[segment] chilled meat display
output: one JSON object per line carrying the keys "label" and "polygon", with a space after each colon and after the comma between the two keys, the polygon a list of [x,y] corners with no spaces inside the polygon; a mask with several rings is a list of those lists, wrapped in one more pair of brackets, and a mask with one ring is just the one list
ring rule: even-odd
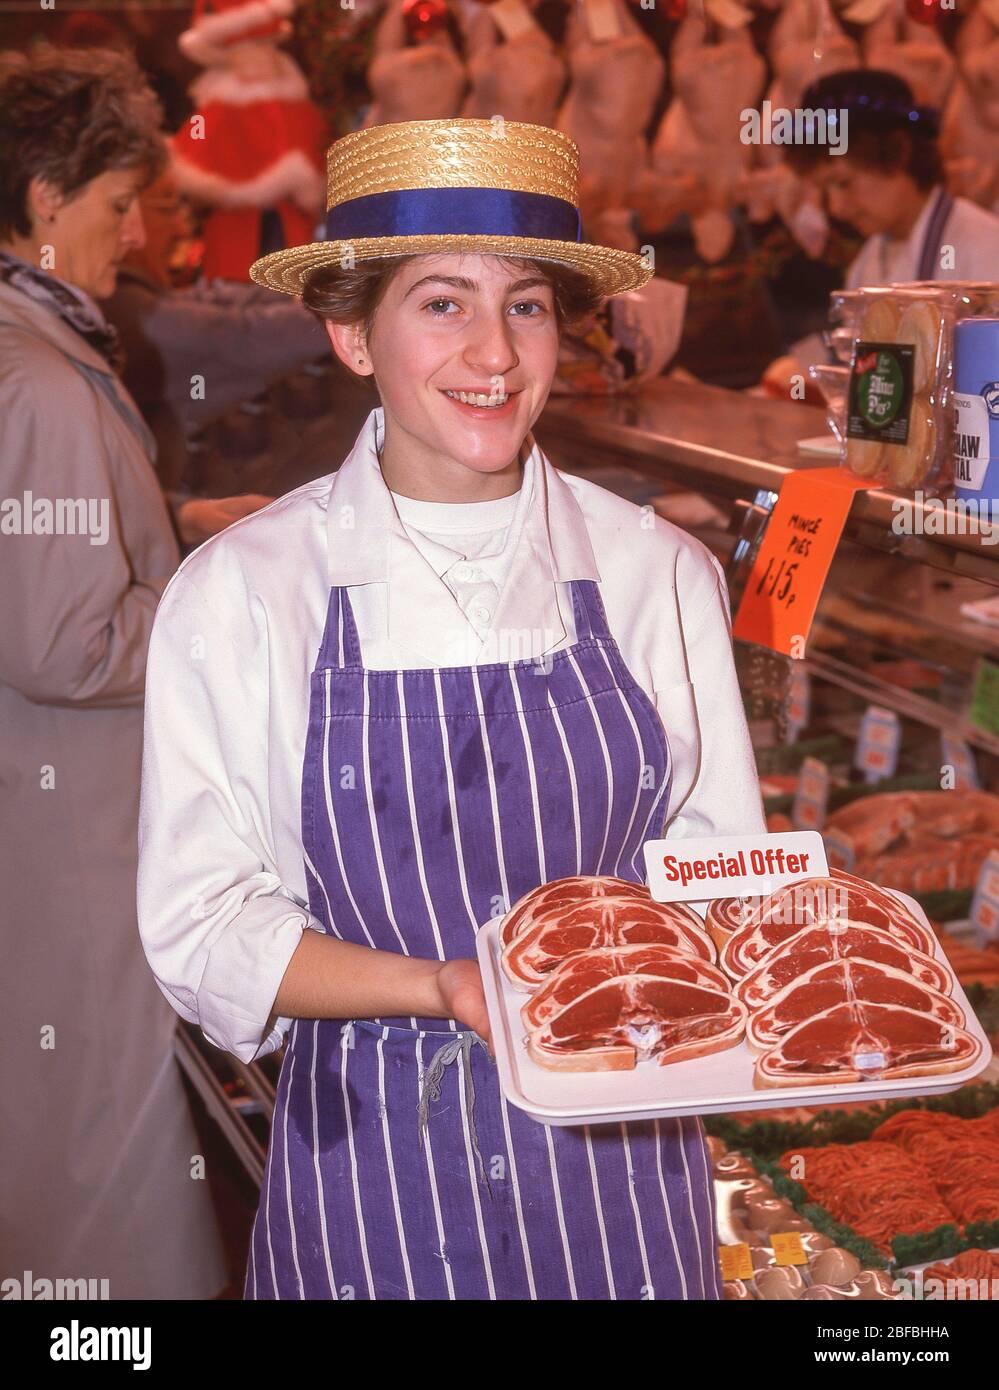
{"label": "chilled meat display", "polygon": [[830,815],[825,828],[829,836],[827,848],[831,865],[851,861],[858,873],[911,893],[927,893],[948,889],[965,889],[974,887],[981,865],[991,850],[999,848],[999,798],[985,791],[919,791],[876,794],[858,799]]}
{"label": "chilled meat display", "polygon": [[528,1035],[528,1055],[545,1068],[565,1070],[632,1070],[640,1057],[654,1057],[660,1066],[701,1056],[735,1045],[743,1035],[747,1010],[727,992],[669,978],[634,967],[634,962],[618,957],[615,963],[623,973],[606,973],[607,962],[601,961],[594,983]]}
{"label": "chilled meat display", "polygon": [[917,982],[944,994],[952,993],[951,978],[946,968],[929,954],[909,949],[888,933],[862,923],[842,922],[837,924],[817,923],[805,928],[768,954],[758,965],[739,980],[733,992],[753,1011],[771,1002],[790,984],[821,964],[856,958],[908,974]]}
{"label": "chilled meat display", "polygon": [[791,1148],[779,1158],[779,1166],[803,1186],[809,1201],[822,1205],[837,1222],[845,1223],[887,1255],[896,1236],[932,1232],[941,1227],[953,1234],[972,1223],[993,1221],[999,1217],[999,1110],[993,1109],[974,1119],[914,1107],[896,1112],[873,1129],[868,1140]]}
{"label": "chilled meat display", "polygon": [[837,1084],[937,1074],[961,1069],[973,1063],[981,1052],[981,1042],[965,1030],[923,1012],[899,1006],[848,1001],[834,1006],[796,1026],[756,1060],[756,1082],[763,1087],[799,1086],[803,1084]]}
{"label": "chilled meat display", "polygon": [[855,1001],[899,1006],[923,1012],[936,1019],[962,1028],[965,1022],[964,1014],[952,998],[916,981],[910,973],[861,959],[848,959],[830,962],[814,967],[786,986],[764,1007],[755,1012],[748,1023],[747,1037],[752,1044],[763,1049],[773,1046],[784,1035],[803,1022],[817,1016],[834,1005]]}
{"label": "chilled meat display", "polygon": [[560,962],[576,952],[630,944],[659,944],[671,947],[680,954],[697,956],[714,963],[716,952],[697,914],[682,904],[668,904],[624,896],[599,898],[569,907],[550,909],[535,920],[531,928],[514,939],[502,953],[502,964],[507,977],[516,988],[532,989],[543,981]]}
{"label": "chilled meat display", "polygon": [[516,937],[526,932],[540,915],[552,909],[565,907],[594,898],[612,896],[633,896],[647,901],[651,899],[649,889],[643,884],[611,876],[578,875],[552,880],[531,890],[515,902],[505,917],[501,928],[500,941],[504,949]]}

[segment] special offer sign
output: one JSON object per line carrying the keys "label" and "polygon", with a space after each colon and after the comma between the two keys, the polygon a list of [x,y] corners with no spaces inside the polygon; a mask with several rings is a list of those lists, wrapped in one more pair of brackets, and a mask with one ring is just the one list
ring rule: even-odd
{"label": "special offer sign", "polygon": [[702,901],[724,897],[748,897],[768,894],[789,883],[805,878],[827,877],[828,868],[822,836],[814,831],[791,832],[746,836],[649,840],[644,846],[648,887],[656,901]]}

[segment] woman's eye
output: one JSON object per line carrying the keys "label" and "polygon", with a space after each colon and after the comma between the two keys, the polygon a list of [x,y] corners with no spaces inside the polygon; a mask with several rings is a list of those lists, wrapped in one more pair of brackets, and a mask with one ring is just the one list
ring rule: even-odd
{"label": "woman's eye", "polygon": [[[525,308],[529,309],[536,309],[540,312],[545,312],[545,306],[541,303],[537,301],[521,301],[511,307],[515,309]],[[529,313],[527,314],[517,314],[516,316],[528,317],[537,315]]]}
{"label": "woman's eye", "polygon": [[440,317],[449,316],[446,311],[435,306],[442,306],[453,305],[455,301],[442,297],[429,302],[425,307],[429,309],[434,316]]}

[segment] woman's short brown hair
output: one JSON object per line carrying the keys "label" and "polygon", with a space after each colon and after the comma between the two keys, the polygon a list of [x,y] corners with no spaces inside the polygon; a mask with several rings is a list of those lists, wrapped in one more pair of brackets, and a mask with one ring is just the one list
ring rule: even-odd
{"label": "woman's short brown hair", "polygon": [[109,170],[141,168],[148,183],[166,168],[168,156],[161,130],[162,108],[132,56],[113,50],[59,48],[41,43],[27,54],[8,52],[0,56],[0,238],[28,235],[32,229],[26,199],[31,178],[41,177],[70,198],[98,176]]}
{"label": "woman's short brown hair", "polygon": [[[377,308],[393,278],[415,256],[407,254],[357,262],[353,268],[344,268],[336,264],[315,267],[304,279],[303,303],[323,320],[346,325],[362,323],[366,337],[370,335]],[[582,273],[561,264],[524,257],[503,255],[498,257],[502,262],[542,275],[552,285],[556,320],[559,330],[573,327],[594,312],[605,298]]]}

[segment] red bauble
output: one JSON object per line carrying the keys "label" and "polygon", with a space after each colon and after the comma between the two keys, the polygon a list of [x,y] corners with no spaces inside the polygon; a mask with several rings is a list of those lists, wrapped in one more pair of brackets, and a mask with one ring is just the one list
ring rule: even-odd
{"label": "red bauble", "polygon": [[918,23],[929,26],[936,25],[940,19],[941,11],[940,0],[906,0],[906,10],[910,18]]}
{"label": "red bauble", "polygon": [[686,0],[664,0],[661,7],[667,18],[676,21],[681,21],[686,17],[688,5]]}
{"label": "red bauble", "polygon": [[418,41],[428,39],[444,27],[446,15],[446,5],[443,0],[404,0],[403,11],[407,32],[410,38]]}

